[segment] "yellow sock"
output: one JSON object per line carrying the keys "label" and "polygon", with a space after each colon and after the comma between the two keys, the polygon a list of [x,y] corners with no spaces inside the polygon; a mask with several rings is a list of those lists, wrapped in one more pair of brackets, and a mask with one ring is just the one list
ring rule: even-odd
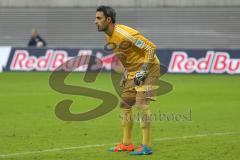
{"label": "yellow sock", "polygon": [[149,147],[151,147],[151,142],[150,131],[151,117],[151,113],[148,107],[144,108],[140,108],[140,125],[142,129],[142,134],[143,138],[142,140],[142,144],[146,144]]}
{"label": "yellow sock", "polygon": [[132,136],[131,138],[132,133],[133,121],[132,113],[132,109],[124,109],[122,108],[121,110],[122,114],[121,118],[122,118],[123,135],[123,138],[122,143],[126,145],[131,144],[132,142]]}

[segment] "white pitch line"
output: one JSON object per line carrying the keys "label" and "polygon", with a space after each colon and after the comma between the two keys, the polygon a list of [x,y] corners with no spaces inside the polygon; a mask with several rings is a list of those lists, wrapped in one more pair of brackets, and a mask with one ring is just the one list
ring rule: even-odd
{"label": "white pitch line", "polygon": [[224,132],[220,133],[212,133],[204,134],[200,134],[189,136],[173,137],[166,137],[158,139],[154,139],[154,141],[164,141],[173,140],[184,139],[188,139],[202,137],[217,136],[233,135],[237,135],[240,134],[240,132]]}
{"label": "white pitch line", "polygon": [[14,153],[0,155],[0,158],[12,157],[14,156],[23,155],[34,154],[38,153],[51,152],[60,151],[67,150],[71,150],[82,149],[94,147],[99,147],[111,145],[118,144],[116,143],[112,143],[110,144],[100,144],[90,145],[80,146],[72,147],[56,148],[43,150],[33,151],[24,152]]}
{"label": "white pitch line", "polygon": [[[95,147],[100,147],[114,145],[119,143],[112,143],[110,144],[99,144],[89,145],[81,146],[71,147],[57,148],[42,150],[34,151],[22,152],[14,153],[4,154],[0,155],[0,158],[5,158],[17,156],[33,154],[49,152],[54,152],[59,151],[70,150],[83,149]],[[218,133],[200,134],[190,136],[172,137],[166,137],[158,139],[154,139],[153,141],[166,141],[173,140],[186,139],[202,137],[215,136],[221,136],[232,135],[236,135],[240,134],[240,132],[221,132],[223,133]]]}

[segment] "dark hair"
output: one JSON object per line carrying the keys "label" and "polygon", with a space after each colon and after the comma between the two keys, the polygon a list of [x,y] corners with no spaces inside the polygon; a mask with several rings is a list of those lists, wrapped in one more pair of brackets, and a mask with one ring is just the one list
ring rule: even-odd
{"label": "dark hair", "polygon": [[110,6],[106,6],[102,5],[103,6],[99,6],[96,11],[99,12],[103,12],[105,17],[110,17],[112,19],[112,23],[115,23],[116,21],[116,14],[115,10],[111,7]]}

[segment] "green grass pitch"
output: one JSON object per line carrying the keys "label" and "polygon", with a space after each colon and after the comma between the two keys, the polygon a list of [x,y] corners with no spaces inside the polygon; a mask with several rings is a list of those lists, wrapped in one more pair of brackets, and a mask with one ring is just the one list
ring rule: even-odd
{"label": "green grass pitch", "polygon": [[[26,73],[13,72],[11,73],[0,73],[0,159],[7,160],[117,160],[128,160],[132,159],[139,160],[169,160],[173,159],[184,160],[240,160],[240,75],[164,75],[163,79],[171,83],[174,88],[170,93],[158,97],[156,102],[151,103],[151,112],[158,115],[161,113],[171,117],[171,115],[180,115],[191,116],[191,120],[186,118],[178,120],[169,118],[156,119],[152,124],[152,134],[154,155],[133,157],[125,153],[110,153],[105,150],[113,144],[121,141],[121,129],[119,115],[119,108],[117,107],[111,112],[96,119],[83,122],[66,122],[61,120],[56,117],[54,112],[55,106],[58,102],[64,99],[70,99],[74,100],[71,110],[74,112],[84,112],[92,108],[102,102],[92,98],[80,96],[66,95],[56,92],[49,87],[48,80],[50,73]],[[77,85],[82,85],[107,91],[116,95],[110,81],[110,75],[107,73],[100,74],[95,83],[83,83],[82,78],[84,74],[74,73],[66,81],[66,83]],[[139,145],[141,141],[141,132],[139,124],[135,123],[133,132],[135,145]]]}

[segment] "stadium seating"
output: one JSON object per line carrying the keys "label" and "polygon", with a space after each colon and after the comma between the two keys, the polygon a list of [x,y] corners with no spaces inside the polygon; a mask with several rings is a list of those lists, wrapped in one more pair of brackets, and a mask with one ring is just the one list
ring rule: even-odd
{"label": "stadium seating", "polygon": [[[231,48],[238,47],[238,43],[240,40],[240,12],[239,8],[117,8],[117,21],[119,22],[136,28],[162,48]],[[0,8],[0,45],[3,46],[7,45],[23,47],[27,44],[30,34],[32,28],[37,28],[41,36],[45,38],[49,45],[49,47],[67,47],[96,48],[102,48],[104,44],[103,38],[103,34],[97,32],[94,22],[95,16],[95,8]]]}

